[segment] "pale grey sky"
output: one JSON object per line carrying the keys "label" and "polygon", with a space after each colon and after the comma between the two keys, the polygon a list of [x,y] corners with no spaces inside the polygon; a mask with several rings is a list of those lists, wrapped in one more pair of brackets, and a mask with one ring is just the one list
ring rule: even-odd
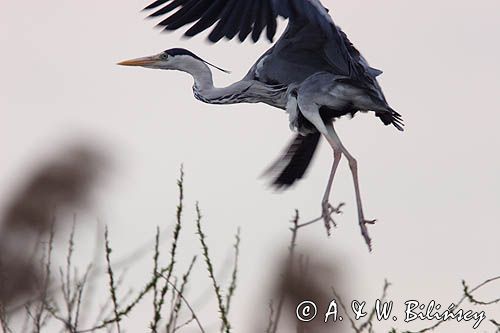
{"label": "pale grey sky", "polygon": [[[285,248],[289,238],[288,223],[296,207],[305,220],[317,216],[332,157],[329,147],[323,143],[306,179],[286,193],[273,193],[258,176],[278,155],[291,137],[285,112],[262,105],[211,106],[194,100],[191,89],[192,79],[184,73],[117,67],[116,61],[151,54],[173,47],[183,47],[234,73],[230,76],[215,72],[215,81],[219,86],[240,79],[269,44],[225,42],[210,46],[203,38],[181,39],[181,32],[162,34],[152,28],[154,21],[142,21],[144,1],[45,1],[3,1],[0,13],[0,91],[1,133],[0,202],[3,206],[16,181],[37,159],[74,138],[91,138],[112,150],[118,164],[110,182],[99,190],[99,205],[89,218],[98,217],[110,224],[116,253],[123,253],[153,236],[156,226],[172,223],[176,201],[175,180],[182,162],[186,172],[187,228],[182,259],[187,260],[200,247],[192,235],[193,202],[198,199],[206,217],[205,227],[215,257],[222,266],[237,226],[242,226],[242,274],[234,309],[234,325],[242,331],[252,323],[247,314],[259,304],[267,304],[266,289],[255,291],[269,279],[274,263],[269,254]],[[337,218],[339,226],[328,240],[323,227],[319,224],[301,234],[302,245],[309,244],[326,257],[340,258],[354,297],[370,300],[378,296],[385,277],[394,283],[390,293],[401,312],[403,300],[415,298],[425,301],[434,299],[446,305],[458,299],[461,278],[474,284],[498,274],[500,181],[499,132],[500,49],[498,42],[500,27],[500,2],[493,0],[465,1],[323,0],[336,21],[373,66],[385,72],[379,79],[391,106],[403,115],[407,127],[404,134],[383,125],[372,115],[363,114],[336,122],[342,140],[358,160],[366,217],[380,220],[371,230],[375,250],[369,254],[360,235],[356,219],[353,187],[347,165],[343,161],[334,186],[332,203],[345,202],[344,215]],[[150,263],[144,261],[131,275],[131,283],[144,280]],[[460,323],[443,328],[438,332],[471,332],[469,323]],[[146,323],[134,322],[130,331],[140,331]],[[208,283],[200,264],[199,285]],[[493,331],[486,322],[479,331]],[[399,321],[396,327],[407,328]]]}

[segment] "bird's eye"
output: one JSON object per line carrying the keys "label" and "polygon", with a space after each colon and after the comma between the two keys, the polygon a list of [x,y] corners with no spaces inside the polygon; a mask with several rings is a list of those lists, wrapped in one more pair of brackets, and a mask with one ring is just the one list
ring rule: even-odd
{"label": "bird's eye", "polygon": [[160,56],[161,59],[164,60],[168,59],[169,55],[166,53],[162,53]]}

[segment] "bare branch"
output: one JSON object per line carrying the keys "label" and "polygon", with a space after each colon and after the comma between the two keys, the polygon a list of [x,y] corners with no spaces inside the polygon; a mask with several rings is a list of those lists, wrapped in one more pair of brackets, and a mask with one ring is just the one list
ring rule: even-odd
{"label": "bare branch", "polygon": [[167,280],[166,276],[165,276],[162,274],[159,275],[165,279],[165,280],[172,288],[178,295],[183,301],[186,305],[190,311],[192,315],[192,317],[197,323],[202,333],[205,333],[205,331],[195,312],[188,301],[187,300],[184,296],[175,286],[171,281]]}
{"label": "bare branch", "polygon": [[107,269],[109,280],[109,288],[113,305],[116,326],[118,333],[121,333],[120,322],[121,318],[119,314],[119,308],[117,300],[117,292],[114,279],[114,274],[111,263],[110,256],[112,250],[109,243],[108,229],[106,226],[105,231],[105,246],[106,260],[108,269]]}
{"label": "bare branch", "polygon": [[202,217],[198,202],[196,204],[196,208],[197,218],[196,222],[197,230],[202,247],[203,251],[203,255],[206,263],[210,279],[211,279],[218,303],[220,316],[222,321],[222,325],[221,329],[227,333],[231,332],[230,331],[230,324],[227,317],[227,313],[222,297],[221,293],[220,288],[215,278],[213,266],[208,252],[208,247],[206,243],[206,237],[202,230],[201,225],[201,221]]}

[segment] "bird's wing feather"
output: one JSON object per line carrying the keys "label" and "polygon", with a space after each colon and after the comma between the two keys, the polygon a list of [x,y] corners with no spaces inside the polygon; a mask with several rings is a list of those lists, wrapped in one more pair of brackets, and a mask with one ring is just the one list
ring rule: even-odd
{"label": "bird's wing feather", "polygon": [[270,40],[274,37],[276,24],[276,18],[278,14],[273,2],[280,2],[275,0],[157,0],[145,8],[145,10],[155,10],[149,17],[158,17],[168,15],[165,19],[157,24],[167,30],[175,30],[185,25],[195,22],[185,33],[186,36],[192,37],[213,26],[208,39],[213,42],[217,42],[224,37],[231,39],[238,35],[240,41],[244,41],[251,32],[254,41],[258,40],[264,28],[268,29],[268,37]]}
{"label": "bird's wing feather", "polygon": [[[335,73],[357,78],[361,75],[373,76],[377,72],[372,72],[361,63],[359,52],[354,48],[345,35],[334,23],[326,8],[317,0],[157,0],[145,8],[145,10],[154,10],[149,17],[159,17],[166,16],[158,25],[167,30],[174,30],[192,23],[184,35],[191,37],[211,28],[208,39],[214,43],[219,41],[223,38],[232,39],[237,36],[242,43],[250,35],[254,42],[258,41],[265,28],[267,38],[272,41],[276,33],[278,15],[289,20],[286,38],[281,40],[286,41],[288,47],[280,47],[280,51],[288,57],[293,56],[302,62],[307,61],[312,65],[316,65],[316,70],[326,64],[328,68]],[[317,54],[308,60],[304,58],[306,51],[316,50]],[[305,26],[307,31],[302,31]],[[319,64],[313,63],[319,60]]]}
{"label": "bird's wing feather", "polygon": [[209,37],[209,41],[216,42],[224,37],[231,39],[238,35],[240,41],[244,41],[252,30],[252,38],[256,43],[264,29],[267,29],[267,37],[271,42],[276,32],[276,20],[278,16],[292,20],[306,20],[317,25],[327,36],[338,35],[332,20],[327,11],[321,4],[319,0],[156,0],[144,9],[154,11],[149,17],[157,17],[168,15],[159,25],[168,30],[174,30],[191,23],[196,22],[185,34],[190,37],[198,34],[216,24]]}
{"label": "bird's wing feather", "polygon": [[246,75],[246,79],[257,80],[270,84],[283,84],[300,83],[312,75],[319,72],[327,72],[348,77],[357,80],[363,74],[362,82],[369,73],[365,73],[370,68],[366,63],[366,69],[361,61],[362,57],[343,34],[341,30],[337,28],[342,38],[340,42],[318,32],[318,28],[307,21],[290,21],[285,31],[278,41],[271,48],[259,58]]}

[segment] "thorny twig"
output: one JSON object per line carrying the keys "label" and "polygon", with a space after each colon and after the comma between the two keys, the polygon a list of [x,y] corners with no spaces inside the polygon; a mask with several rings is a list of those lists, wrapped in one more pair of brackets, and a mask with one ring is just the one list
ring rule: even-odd
{"label": "thorny twig", "polygon": [[340,296],[336,291],[334,287],[332,285],[331,289],[334,296],[338,301],[343,310],[343,311],[347,316],[350,322],[351,326],[351,328],[355,331],[353,332],[359,333],[361,332],[359,328],[356,325],[354,320],[350,314]]}
{"label": "thorny twig", "polygon": [[221,329],[227,333],[231,332],[230,331],[230,325],[229,321],[227,317],[228,314],[225,306],[223,302],[222,293],[221,295],[220,287],[215,279],[213,265],[210,258],[208,251],[208,247],[206,243],[206,237],[202,230],[201,225],[201,221],[202,217],[198,202],[196,204],[196,209],[197,217],[196,221],[197,233],[198,233],[200,242],[202,246],[203,256],[206,262],[207,268],[215,293],[219,308],[219,312],[222,323]]}
{"label": "thorny twig", "polygon": [[[482,304],[480,303],[492,304],[500,302],[500,300],[496,300],[489,302],[478,302],[472,297],[472,293],[485,286],[486,285],[498,280],[500,280],[500,276],[499,276],[486,280],[475,287],[470,289],[466,286],[465,281],[462,281],[462,285],[464,286],[464,294],[456,304],[454,308],[457,309],[462,304],[465,299],[469,299],[473,304]],[[433,330],[446,321],[444,320],[440,320],[435,324],[431,326],[418,331],[408,331],[404,333],[424,333]],[[498,328],[500,328],[494,319],[489,321]]]}
{"label": "thorny twig", "polygon": [[[120,320],[124,317],[128,315],[139,303],[153,288],[156,282],[157,284],[158,276],[153,276],[143,289],[126,307],[119,311],[116,318],[116,313],[114,318],[102,321],[99,325],[95,325],[94,327],[78,331],[78,333],[84,333],[102,329],[113,323]],[[159,272],[159,275],[163,274],[167,270],[165,269]]]}
{"label": "thorny twig", "polygon": [[226,298],[226,311],[229,313],[231,301],[232,298],[236,289],[237,277],[238,271],[239,251],[241,239],[240,234],[240,228],[238,228],[235,238],[234,251],[235,251],[233,269],[230,286],[229,286]]}
{"label": "thorny twig", "polygon": [[166,276],[165,276],[162,274],[159,275],[164,278],[166,283],[168,283],[172,288],[178,295],[183,301],[186,305],[190,311],[192,315],[192,317],[197,323],[202,333],[205,333],[205,331],[195,312],[188,301],[187,300],[184,296],[175,286],[171,281],[167,280]]}
{"label": "thorny twig", "polygon": [[[374,306],[367,320],[360,326],[360,330],[362,331],[367,327],[371,327],[373,322],[373,319],[376,313],[376,310]],[[380,299],[381,302],[385,301],[385,300],[387,296],[387,291],[391,284],[386,280],[384,280],[384,284],[381,298]]]}
{"label": "thorny twig", "polygon": [[477,305],[481,305],[485,306],[495,304],[500,302],[500,298],[495,299],[491,301],[482,301],[478,300],[474,297],[473,297],[472,293],[476,291],[487,284],[491,283],[497,280],[500,280],[500,276],[498,276],[493,278],[486,280],[474,288],[470,290],[469,289],[469,288],[464,280],[462,280],[463,290],[464,290],[464,294],[470,302]]}
{"label": "thorny twig", "polygon": [[41,292],[40,297],[40,302],[38,306],[38,310],[35,316],[35,329],[39,332],[42,326],[42,318],[44,310],[44,305],[47,301],[47,291],[49,287],[50,283],[51,275],[51,265],[53,249],[55,232],[54,226],[56,221],[53,219],[51,224],[48,243],[47,248],[46,260],[45,268],[45,275],[43,278],[43,283]]}
{"label": "thorny twig", "polygon": [[[185,289],[188,283],[188,280],[195,263],[197,259],[197,256],[194,256],[186,272],[183,276],[181,285],[179,291],[173,294],[173,298],[174,300],[170,315],[170,317],[166,327],[166,332],[171,332],[172,328],[174,333],[178,328],[176,325],[177,321],[181,308],[182,304],[182,300],[181,295],[184,295]],[[194,317],[190,318],[194,320]],[[175,282],[174,285],[175,287]]]}
{"label": "thorny twig", "polygon": [[[182,224],[182,216],[184,205],[183,206],[184,194],[184,171],[182,165],[180,171],[180,176],[177,183],[179,194],[179,202],[176,211],[176,224],[173,233],[173,239],[170,252],[170,262],[166,269],[167,275],[167,281],[170,281],[174,269],[177,246]],[[151,324],[151,328],[152,332],[157,332],[157,328],[161,318],[162,308],[164,304],[165,297],[169,288],[169,284],[165,283],[158,295],[156,284],[154,285],[155,294],[153,299],[155,312],[153,321]],[[159,254],[155,254],[155,273],[157,273],[157,262]],[[159,253],[158,247],[159,241],[159,234],[156,239],[156,252]]]}
{"label": "thorny twig", "polygon": [[114,279],[114,275],[111,264],[110,255],[112,251],[109,242],[108,233],[108,229],[106,226],[105,231],[105,242],[106,260],[108,268],[109,286],[113,307],[115,318],[115,322],[118,333],[121,333],[120,324],[121,317],[119,315],[119,305],[118,305],[116,292],[117,292],[115,283]]}
{"label": "thorny twig", "polygon": [[[157,332],[157,325],[161,317],[160,312],[158,308],[158,292],[159,294],[157,283],[155,283],[153,287],[153,306],[154,310],[153,317],[153,321],[151,324],[151,328],[152,332]],[[157,276],[159,268],[159,257],[160,253],[159,248],[159,227],[157,227],[155,241],[155,247],[153,259],[153,276]]]}

